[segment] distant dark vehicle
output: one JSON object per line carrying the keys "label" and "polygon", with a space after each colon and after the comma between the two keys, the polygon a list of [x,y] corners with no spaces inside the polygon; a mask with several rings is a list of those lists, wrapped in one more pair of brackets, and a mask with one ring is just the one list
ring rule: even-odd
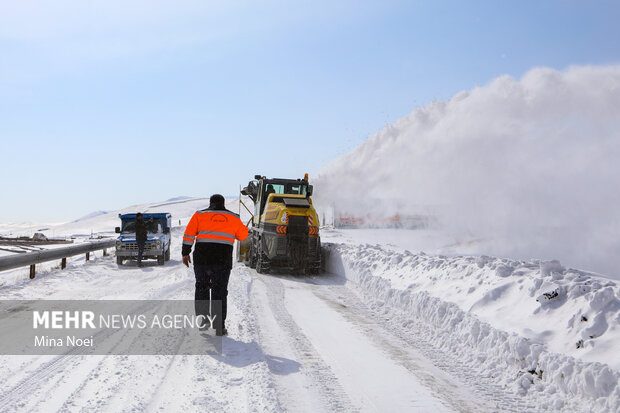
{"label": "distant dark vehicle", "polygon": [[[143,218],[147,225],[148,234],[143,253],[143,259],[156,259],[159,266],[162,265],[170,259],[170,247],[171,237],[170,233],[171,223],[171,213],[143,213]],[[130,214],[118,214],[121,221],[121,227],[116,227],[115,232],[120,234],[116,242],[116,257],[118,265],[122,265],[124,260],[136,260],[138,255],[138,246],[136,240],[135,226],[136,222],[136,213]],[[149,222],[152,218],[154,222]]]}

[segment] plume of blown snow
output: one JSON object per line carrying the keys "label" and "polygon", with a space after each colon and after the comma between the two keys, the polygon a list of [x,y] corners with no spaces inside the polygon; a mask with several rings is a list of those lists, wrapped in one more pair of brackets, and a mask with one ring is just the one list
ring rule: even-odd
{"label": "plume of blown snow", "polygon": [[355,213],[382,212],[369,210],[369,204],[384,211],[397,204],[400,213],[418,213],[421,206],[432,207],[438,221],[446,230],[487,240],[485,253],[520,258],[558,259],[568,265],[619,277],[620,268],[620,65],[610,66],[580,66],[561,71],[545,68],[534,68],[518,80],[506,75],[498,77],[487,85],[459,93],[448,101],[437,101],[416,110],[382,130],[348,154],[336,160],[322,170],[316,181],[318,201],[333,203],[337,208]]}

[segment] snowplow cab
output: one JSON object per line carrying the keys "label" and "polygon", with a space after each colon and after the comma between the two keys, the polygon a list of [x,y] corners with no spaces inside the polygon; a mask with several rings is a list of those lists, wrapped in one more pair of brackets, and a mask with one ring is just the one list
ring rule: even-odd
{"label": "snowplow cab", "polygon": [[285,268],[298,273],[319,273],[321,264],[319,228],[319,220],[311,198],[313,187],[308,182],[307,173],[303,179],[271,179],[258,175],[240,193],[249,197],[254,202],[254,210],[249,237],[239,247],[239,260],[245,262],[260,273],[266,273],[273,267]]}

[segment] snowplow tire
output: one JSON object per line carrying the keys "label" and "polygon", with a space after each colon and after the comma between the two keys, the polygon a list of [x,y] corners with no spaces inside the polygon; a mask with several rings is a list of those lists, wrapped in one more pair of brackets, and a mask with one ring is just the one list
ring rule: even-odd
{"label": "snowplow tire", "polygon": [[270,267],[268,261],[264,256],[264,255],[260,254],[257,260],[256,265],[256,269],[257,273],[262,274],[267,274],[269,271]]}
{"label": "snowplow tire", "polygon": [[251,268],[255,269],[257,266],[257,254],[255,250],[254,243],[250,243],[250,248],[248,254],[248,266]]}
{"label": "snowplow tire", "polygon": [[310,267],[312,268],[307,269],[307,274],[312,275],[318,275],[320,272],[320,268],[314,267]]}

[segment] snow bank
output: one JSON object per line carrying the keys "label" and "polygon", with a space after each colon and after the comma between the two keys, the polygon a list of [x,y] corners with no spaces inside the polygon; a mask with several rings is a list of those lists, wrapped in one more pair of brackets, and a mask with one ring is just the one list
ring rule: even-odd
{"label": "snow bank", "polygon": [[[526,259],[531,257],[558,259],[573,266],[620,277],[620,191],[616,190],[620,176],[620,79],[620,66],[571,67],[563,72],[545,68],[533,69],[519,80],[506,76],[499,77],[487,85],[458,94],[448,101],[438,101],[417,109],[381,131],[351,152],[326,167],[316,179],[315,201],[363,216],[371,208],[382,211],[399,202],[401,214],[415,214],[420,206],[432,207],[445,229],[459,235],[494,240],[478,253]],[[359,199],[390,200],[369,206]]]}
{"label": "snow bank", "polygon": [[537,410],[606,412],[620,410],[620,355],[617,350],[620,336],[620,295],[615,283],[583,272],[564,268],[556,261],[517,261],[486,257],[446,257],[387,250],[377,246],[358,246],[326,243],[327,263],[330,271],[344,273],[389,319],[396,320],[405,327],[411,323],[422,323],[428,339],[459,359],[480,376],[490,378],[537,406]]}

